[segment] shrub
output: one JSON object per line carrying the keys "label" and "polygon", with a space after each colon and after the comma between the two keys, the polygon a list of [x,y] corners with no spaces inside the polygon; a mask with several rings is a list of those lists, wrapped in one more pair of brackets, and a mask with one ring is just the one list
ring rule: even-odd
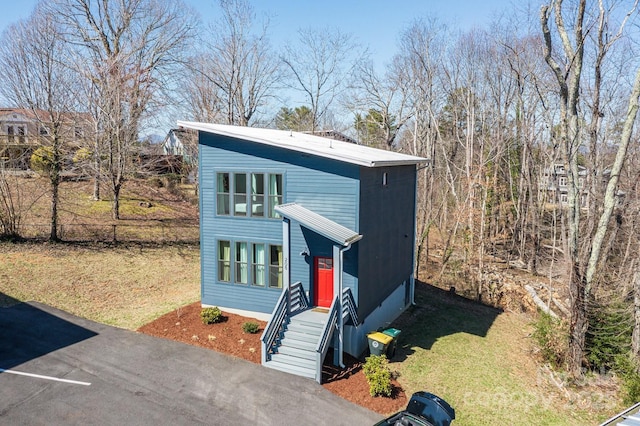
{"label": "shrub", "polygon": [[204,324],[212,324],[220,322],[222,319],[222,314],[221,310],[217,307],[207,307],[202,309],[200,315],[202,320]]}
{"label": "shrub", "polygon": [[556,368],[561,367],[564,363],[568,347],[568,332],[566,324],[560,320],[540,311],[538,318],[534,323],[534,331],[532,336],[540,348],[543,359]]}
{"label": "shrub", "polygon": [[625,304],[617,301],[612,301],[600,306],[596,306],[592,311],[589,318],[589,326],[586,336],[586,350],[587,358],[592,368],[602,370],[616,369],[619,362],[618,357],[622,356],[626,357],[631,350],[631,345],[633,325],[633,320],[631,314],[626,308]]}
{"label": "shrub", "polygon": [[243,331],[246,333],[252,334],[256,334],[259,330],[259,324],[254,322],[244,322],[242,326]]}
{"label": "shrub", "polygon": [[372,355],[366,358],[365,363],[363,367],[363,371],[370,387],[370,394],[373,396],[381,396],[390,397],[392,393],[391,376],[391,372],[388,366],[388,361],[385,355]]}
{"label": "shrub", "polygon": [[624,404],[629,405],[634,404],[640,400],[640,375],[638,372],[640,367],[632,355],[628,354],[621,354],[615,358],[614,370],[622,378],[623,398]]}
{"label": "shrub", "polygon": [[36,149],[32,154],[30,159],[30,163],[31,169],[39,173],[49,174],[52,170],[54,165],[54,153],[51,147],[44,146]]}

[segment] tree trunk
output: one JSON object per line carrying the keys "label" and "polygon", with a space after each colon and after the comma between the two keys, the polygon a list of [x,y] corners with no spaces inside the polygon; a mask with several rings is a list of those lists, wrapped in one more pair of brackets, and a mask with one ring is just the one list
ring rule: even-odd
{"label": "tree trunk", "polygon": [[119,212],[119,197],[121,188],[121,184],[114,185],[113,192],[112,212],[112,216],[113,220],[118,220],[120,219]]}

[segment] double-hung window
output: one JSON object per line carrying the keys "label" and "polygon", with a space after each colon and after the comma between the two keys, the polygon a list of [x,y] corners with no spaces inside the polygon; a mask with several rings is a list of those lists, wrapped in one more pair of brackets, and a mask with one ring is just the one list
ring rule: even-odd
{"label": "double-hung window", "polygon": [[251,194],[252,216],[255,217],[264,217],[265,192],[264,183],[264,174],[258,173],[252,173],[251,177]]}
{"label": "double-hung window", "polygon": [[269,218],[280,218],[280,215],[275,211],[274,207],[283,203],[282,174],[269,174],[269,185],[268,189],[269,199]]}
{"label": "double-hung window", "polygon": [[265,287],[266,256],[265,249],[265,244],[259,243],[253,243],[252,246],[252,285],[256,286]]}
{"label": "double-hung window", "polygon": [[229,173],[217,173],[217,182],[216,187],[217,191],[217,215],[230,215],[230,177]]}
{"label": "double-hung window", "polygon": [[269,277],[269,288],[282,288],[283,269],[282,267],[283,263],[282,254],[282,245],[270,245],[270,254]]}
{"label": "double-hung window", "polygon": [[234,216],[247,216],[247,203],[248,199],[247,194],[247,173],[234,173]]}
{"label": "double-hung window", "polygon": [[218,245],[218,278],[220,281],[229,282],[231,279],[231,246],[230,241],[219,240]]}
{"label": "double-hung window", "polygon": [[248,244],[245,242],[235,242],[235,282],[238,284],[248,284]]}

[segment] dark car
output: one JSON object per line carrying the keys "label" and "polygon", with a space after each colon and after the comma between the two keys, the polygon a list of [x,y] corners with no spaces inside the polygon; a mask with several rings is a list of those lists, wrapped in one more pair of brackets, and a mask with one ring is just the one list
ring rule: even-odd
{"label": "dark car", "polygon": [[397,413],[375,424],[374,426],[449,426],[455,418],[455,411],[447,402],[435,395],[427,392],[415,392],[412,396],[405,410]]}

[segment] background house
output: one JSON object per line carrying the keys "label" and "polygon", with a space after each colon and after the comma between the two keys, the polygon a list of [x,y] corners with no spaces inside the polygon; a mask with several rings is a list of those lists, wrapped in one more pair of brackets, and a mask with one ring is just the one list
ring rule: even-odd
{"label": "background house", "polygon": [[[51,136],[51,124],[48,120],[51,114],[47,111],[13,108],[0,108],[0,163],[7,170],[29,170],[31,156],[38,147],[49,145]],[[91,146],[95,127],[91,115],[84,113],[61,113],[62,123],[61,134],[64,145],[63,149],[68,157],[69,165],[76,153],[83,147]]]}
{"label": "background house", "polygon": [[426,159],[296,132],[178,121],[179,126],[199,131],[200,158],[199,163],[201,224],[202,304],[220,306],[225,310],[270,320],[263,338],[263,364],[319,380],[319,369],[329,344],[333,343],[339,365],[343,351],[359,357],[366,349],[368,332],[389,324],[411,303],[414,282],[416,169]]}

